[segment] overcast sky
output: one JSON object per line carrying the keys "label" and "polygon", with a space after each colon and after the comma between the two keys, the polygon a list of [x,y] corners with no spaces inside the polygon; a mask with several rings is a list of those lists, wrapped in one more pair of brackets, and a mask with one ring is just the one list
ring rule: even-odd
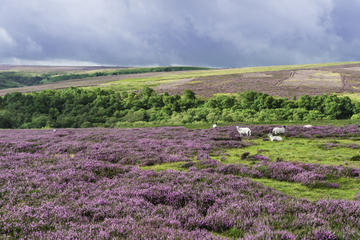
{"label": "overcast sky", "polygon": [[233,67],[342,61],[360,60],[360,0],[145,0],[0,0],[0,63],[19,64],[84,65],[98,64],[103,65],[137,66],[144,65],[191,65],[221,67]]}

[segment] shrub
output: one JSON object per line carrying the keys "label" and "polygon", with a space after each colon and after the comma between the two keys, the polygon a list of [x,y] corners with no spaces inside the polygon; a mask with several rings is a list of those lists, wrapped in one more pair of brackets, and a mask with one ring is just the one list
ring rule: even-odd
{"label": "shrub", "polygon": [[351,120],[360,120],[360,113],[356,113],[358,114],[354,114],[351,116]]}
{"label": "shrub", "polygon": [[352,156],[350,160],[353,161],[360,161],[360,155],[354,155],[353,158]]}

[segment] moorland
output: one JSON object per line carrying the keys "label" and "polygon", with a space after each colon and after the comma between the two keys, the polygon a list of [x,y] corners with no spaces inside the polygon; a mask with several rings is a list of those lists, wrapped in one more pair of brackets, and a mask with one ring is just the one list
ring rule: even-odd
{"label": "moorland", "polygon": [[[0,181],[0,237],[6,239],[25,238],[40,239],[266,239],[360,239],[360,100],[360,64],[356,62],[230,69],[176,68],[141,68],[146,70],[104,68],[3,66],[0,72],[7,76],[29,76],[43,78],[36,82],[21,81],[17,88],[1,89],[0,108]],[[268,135],[275,126],[287,126],[281,142],[270,141]],[[251,136],[241,136],[234,126],[251,128]],[[14,86],[7,80],[3,87]]]}

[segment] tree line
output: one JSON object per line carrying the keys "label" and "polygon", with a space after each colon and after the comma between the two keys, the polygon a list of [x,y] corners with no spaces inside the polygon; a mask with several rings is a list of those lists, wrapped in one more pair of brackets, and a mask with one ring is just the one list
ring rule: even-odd
{"label": "tree line", "polygon": [[147,87],[138,92],[123,92],[101,89],[82,89],[73,87],[61,90],[49,90],[27,94],[17,93],[10,93],[0,98],[0,128],[35,128],[50,127],[61,128],[70,127],[74,128],[85,127],[115,127],[127,123],[159,123],[173,125],[192,123],[239,122],[303,121],[309,121],[327,119],[356,119],[360,117],[360,104],[352,102],[349,97],[341,97],[334,95],[311,96],[305,95],[295,99],[277,98],[267,94],[249,91],[233,95],[219,95],[206,99],[196,96],[191,90],[185,90],[183,95],[170,95],[166,93],[160,94]]}

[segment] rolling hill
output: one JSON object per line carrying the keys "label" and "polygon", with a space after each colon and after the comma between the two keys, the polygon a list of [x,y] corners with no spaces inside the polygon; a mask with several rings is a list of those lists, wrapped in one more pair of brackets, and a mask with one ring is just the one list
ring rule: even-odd
{"label": "rolling hill", "polygon": [[[122,91],[137,90],[147,86],[154,88],[158,92],[168,92],[172,94],[180,94],[186,89],[190,89],[200,96],[209,97],[218,94],[232,94],[248,90],[252,90],[277,96],[290,98],[306,94],[311,95],[318,95],[332,93],[354,97],[360,96],[360,62],[342,62],[340,63],[333,63],[298,65],[292,65],[222,69],[184,68],[178,67],[164,68],[139,68],[121,69],[94,67],[13,67],[3,68],[0,72],[0,87],[14,87],[0,90],[0,96],[12,92],[30,92],[51,89],[60,89],[70,87],[83,87],[90,88],[97,87]],[[13,81],[3,76],[22,76],[23,82]],[[33,86],[20,86],[28,84]]]}

